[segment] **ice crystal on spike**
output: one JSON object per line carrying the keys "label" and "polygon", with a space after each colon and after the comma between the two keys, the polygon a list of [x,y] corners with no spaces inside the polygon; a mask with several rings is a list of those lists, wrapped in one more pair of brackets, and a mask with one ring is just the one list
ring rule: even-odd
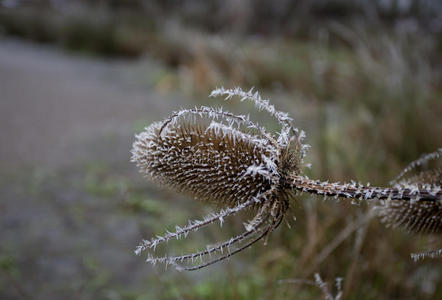
{"label": "ice crystal on spike", "polygon": [[[153,264],[160,263],[173,266],[179,270],[196,270],[225,259],[239,252],[261,240],[267,241],[268,235],[277,228],[284,218],[289,207],[289,199],[294,192],[304,192],[317,194],[326,197],[339,197],[359,200],[384,199],[380,215],[394,220],[393,224],[400,224],[413,231],[440,232],[441,227],[441,202],[442,195],[440,184],[412,185],[401,183],[393,187],[385,188],[366,186],[352,182],[343,184],[317,181],[302,175],[301,170],[306,167],[303,160],[309,145],[304,144],[305,132],[294,127],[292,118],[286,113],[276,110],[269,100],[264,99],[252,89],[246,92],[238,88],[232,89],[218,88],[211,93],[211,97],[224,96],[226,100],[237,97],[241,100],[252,101],[258,109],[268,112],[280,125],[280,132],[270,132],[244,115],[236,115],[220,108],[204,107],[180,110],[161,122],[154,123],[137,135],[133,146],[131,160],[137,164],[141,172],[156,182],[168,186],[202,200],[214,202],[223,209],[200,220],[191,221],[185,226],[176,226],[175,231],[143,241],[134,251],[138,255],[145,251],[155,251],[158,245],[173,239],[184,238],[203,227],[219,222],[220,227],[230,217],[241,211],[254,209],[256,215],[244,223],[245,231],[224,241],[218,242],[199,251],[187,254],[158,256],[148,255],[147,261]],[[416,218],[409,218],[418,216],[419,222],[415,222]]]}
{"label": "ice crystal on spike", "polygon": [[413,253],[411,254],[411,258],[416,262],[423,259],[428,258],[438,258],[442,257],[442,249],[437,249],[439,250],[435,250],[419,253]]}

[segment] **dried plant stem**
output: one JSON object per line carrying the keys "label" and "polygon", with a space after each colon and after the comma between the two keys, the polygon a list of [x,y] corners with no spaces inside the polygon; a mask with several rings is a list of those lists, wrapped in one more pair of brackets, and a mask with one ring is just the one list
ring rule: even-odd
{"label": "dried plant stem", "polygon": [[397,188],[395,187],[389,188],[364,186],[353,183],[349,184],[334,183],[324,182],[317,180],[310,179],[307,177],[299,175],[292,175],[282,183],[284,187],[309,193],[332,197],[339,197],[344,198],[365,200],[376,199],[409,200],[432,201],[437,201],[442,199],[442,191],[439,187],[419,188],[414,186]]}
{"label": "dried plant stem", "polygon": [[292,174],[285,181],[281,183],[284,187],[304,192],[322,195],[325,197],[346,198],[353,201],[370,200],[379,200],[375,205],[374,209],[383,222],[392,227],[400,227],[412,233],[433,233],[438,234],[442,233],[442,191],[440,186],[428,184],[422,185],[403,185],[398,184],[390,188],[364,186],[356,183],[347,184],[323,182],[316,180],[309,179],[308,177]]}
{"label": "dried plant stem", "polygon": [[347,279],[344,286],[343,293],[343,298],[346,298],[351,290],[353,285],[355,286],[359,285],[357,283],[359,272],[356,272],[360,266],[360,262],[361,254],[366,235],[368,228],[368,222],[366,222],[358,229],[355,235],[355,239],[353,251],[352,260],[345,277]]}
{"label": "dried plant stem", "polygon": [[316,256],[314,261],[310,267],[304,273],[305,276],[310,276],[325,259],[340,245],[352,234],[367,223],[374,216],[370,213],[361,216],[358,220],[355,220],[351,223],[346,226],[325,248],[323,248],[321,252]]}
{"label": "dried plant stem", "polygon": [[192,271],[200,269],[218,262],[228,258],[237,253],[251,246],[266,236],[271,229],[271,226],[267,226],[263,233],[258,236],[254,239],[244,245],[225,255],[217,258],[206,263],[192,267],[189,267],[183,269],[187,271]]}

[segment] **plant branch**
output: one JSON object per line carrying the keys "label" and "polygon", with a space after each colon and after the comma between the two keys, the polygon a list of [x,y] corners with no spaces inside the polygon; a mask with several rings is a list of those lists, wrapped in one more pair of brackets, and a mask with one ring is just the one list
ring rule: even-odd
{"label": "plant branch", "polygon": [[364,200],[377,199],[406,200],[433,201],[442,200],[442,190],[438,187],[432,187],[428,186],[428,188],[411,186],[397,187],[373,187],[347,183],[343,184],[336,182],[331,183],[310,179],[307,177],[299,175],[291,175],[286,179],[282,179],[281,183],[285,188],[292,189],[315,194],[332,197],[339,197]]}

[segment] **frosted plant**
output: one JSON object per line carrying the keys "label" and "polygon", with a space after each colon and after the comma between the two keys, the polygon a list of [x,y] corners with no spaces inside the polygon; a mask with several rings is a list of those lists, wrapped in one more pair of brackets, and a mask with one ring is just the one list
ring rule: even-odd
{"label": "frosted plant", "polygon": [[437,249],[439,250],[434,250],[418,253],[413,253],[411,254],[411,258],[416,262],[422,259],[427,258],[435,258],[442,257],[442,249]]}
{"label": "frosted plant", "polygon": [[440,158],[442,154],[442,147],[436,151],[431,153],[422,155],[420,158],[410,163],[395,179],[390,182],[391,185],[395,184],[399,182],[403,184],[408,183],[408,184],[417,183],[425,183],[429,184],[433,183],[435,184],[440,183],[442,174],[440,168],[432,170],[423,171],[418,174],[407,179],[406,175],[408,175],[414,170],[418,167],[423,165],[429,162],[429,161],[436,160]]}
{"label": "frosted plant", "polygon": [[[384,222],[393,227],[401,227],[411,232],[420,233],[418,232],[429,233],[442,233],[442,203],[440,197],[435,201],[418,201],[420,197],[416,197],[407,202],[398,200],[388,199],[380,202],[380,205],[375,207]],[[405,188],[415,191],[428,190],[434,195],[440,194],[442,183],[442,171],[439,167],[418,172],[415,172],[419,166],[423,166],[430,161],[440,159],[442,152],[442,147],[436,151],[432,153],[424,155],[417,160],[412,162],[390,183],[398,189]]]}
{"label": "frosted plant", "polygon": [[289,279],[279,280],[278,283],[283,284],[304,284],[314,286],[320,289],[325,300],[338,300],[342,299],[343,293],[342,286],[343,278],[338,276],[335,280],[336,293],[335,297],[331,292],[327,283],[328,282],[324,282],[319,273],[314,273],[314,281],[310,280],[300,279]]}
{"label": "frosted plant", "polygon": [[315,283],[321,290],[326,300],[340,300],[342,297],[342,282],[343,278],[340,277],[336,278],[336,284],[337,292],[336,296],[333,296],[328,287],[327,283],[324,282],[320,276],[318,272],[314,274],[315,279]]}
{"label": "frosted plant", "polygon": [[[266,111],[282,126],[278,133],[271,133],[244,115],[236,115],[218,108],[204,107],[183,110],[173,113],[169,118],[151,125],[143,132],[137,135],[133,147],[131,160],[136,163],[142,172],[156,182],[166,185],[199,199],[213,202],[223,207],[219,212],[210,214],[201,220],[190,221],[186,226],[181,227],[177,226],[175,231],[141,242],[135,252],[139,254],[146,250],[154,250],[160,244],[172,239],[185,238],[191,233],[205,226],[218,222],[222,225],[225,219],[244,210],[255,210],[255,216],[245,223],[245,231],[236,236],[200,251],[178,256],[167,255],[160,257],[148,254],[147,261],[153,264],[162,263],[175,266],[177,269],[196,270],[227,258],[263,239],[267,241],[268,235],[278,227],[283,220],[289,207],[289,201],[293,193],[300,192],[314,193],[327,197],[336,197],[365,200],[378,199],[385,200],[381,206],[380,214],[392,211],[398,211],[394,205],[399,202],[400,209],[409,209],[409,205],[416,205],[415,212],[432,208],[431,213],[417,217],[425,225],[405,225],[409,228],[440,233],[442,229],[441,212],[442,192],[438,184],[412,185],[404,182],[395,184],[392,188],[372,187],[354,183],[332,183],[313,180],[301,174],[305,166],[303,160],[310,145],[304,144],[305,132],[294,127],[292,118],[286,113],[278,111],[268,100],[262,99],[258,92],[219,88],[211,92],[211,97],[223,96],[227,100],[237,96],[242,101],[251,101],[260,110]],[[404,222],[394,221],[401,226]],[[430,221],[422,220],[429,217]]]}

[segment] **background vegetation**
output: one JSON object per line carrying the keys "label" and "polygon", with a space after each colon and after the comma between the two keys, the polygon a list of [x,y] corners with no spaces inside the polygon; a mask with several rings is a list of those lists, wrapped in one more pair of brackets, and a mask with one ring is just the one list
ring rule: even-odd
{"label": "background vegetation", "polygon": [[[125,299],[313,299],[322,296],[318,288],[289,280],[294,279],[312,280],[316,271],[332,286],[336,277],[343,277],[344,299],[437,299],[442,297],[442,264],[440,259],[412,262],[410,253],[440,247],[440,238],[410,235],[398,230],[387,229],[375,219],[367,219],[367,206],[299,196],[292,201],[291,214],[297,219],[273,234],[267,246],[260,244],[225,262],[198,272],[182,273],[152,267],[131,252],[139,241],[189,219],[201,217],[214,208],[146,182],[128,160],[133,134],[177,108],[213,104],[206,96],[216,86],[254,87],[273,100],[278,109],[289,112],[307,133],[307,142],[312,145],[308,158],[313,167],[305,172],[315,178],[342,181],[353,179],[385,186],[411,161],[442,146],[442,6],[436,1],[196,1],[79,1],[35,1],[3,0],[0,7],[0,107],[2,121],[0,163],[0,299],[36,298]],[[186,249],[230,236],[241,229],[242,220],[232,220],[221,229],[214,227],[182,243],[170,244],[171,249]],[[264,116],[258,115],[259,122],[271,129],[277,125]],[[251,112],[251,106],[231,104],[230,110]],[[41,44],[18,42],[18,37]]]}

